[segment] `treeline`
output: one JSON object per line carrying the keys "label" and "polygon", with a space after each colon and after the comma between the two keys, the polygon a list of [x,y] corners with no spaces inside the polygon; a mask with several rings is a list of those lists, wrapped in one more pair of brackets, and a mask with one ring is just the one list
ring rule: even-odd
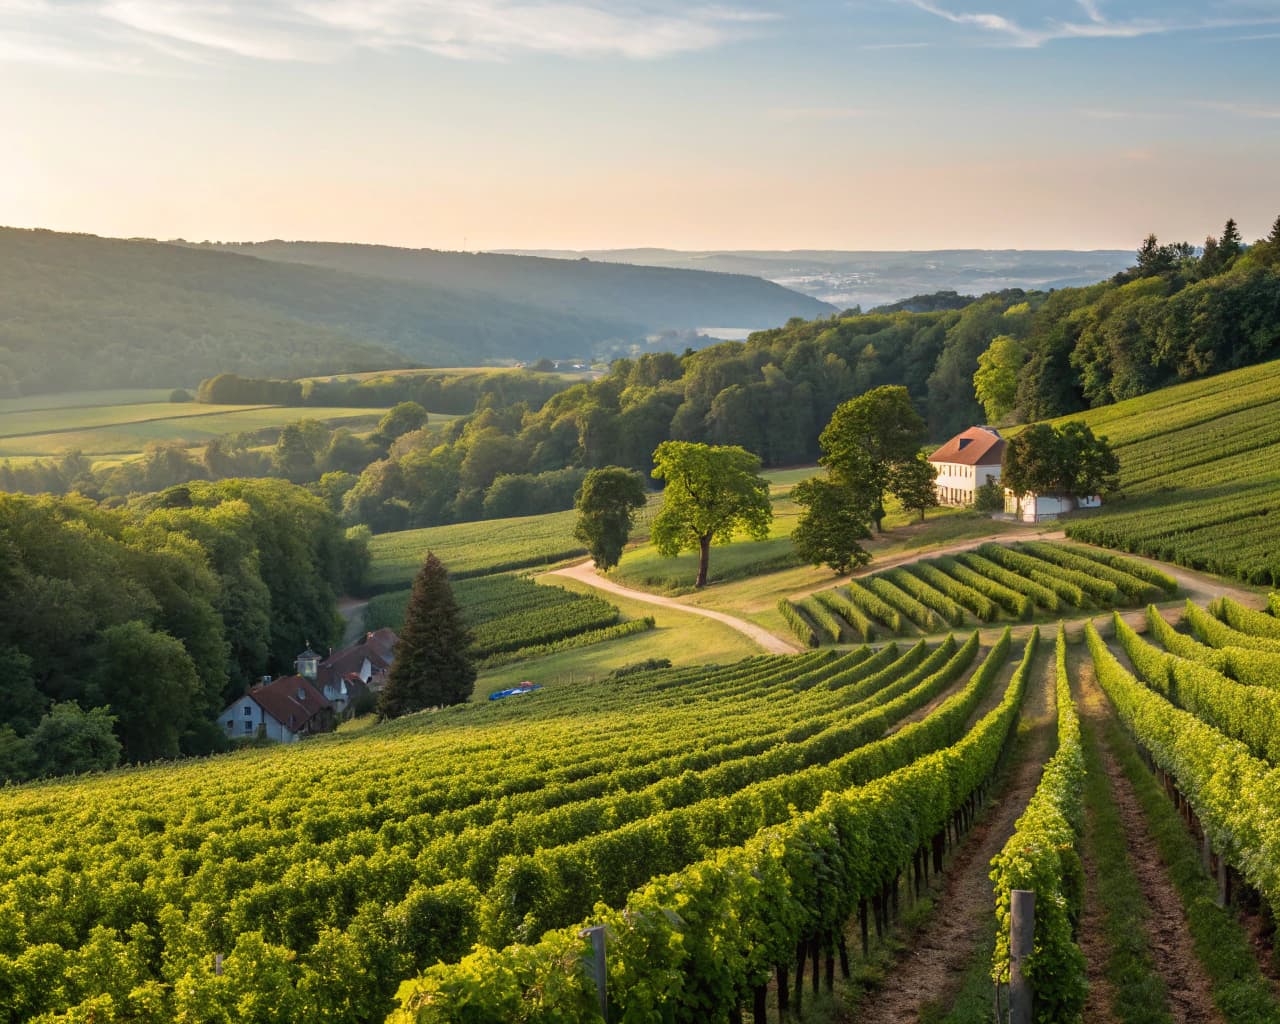
{"label": "treeline", "polygon": [[1280,356],[1280,221],[1278,217],[1268,237],[1246,248],[1234,221],[1228,220],[1220,236],[1207,238],[1199,251],[1187,242],[1162,245],[1150,235],[1139,248],[1135,265],[1110,281],[1086,288],[1065,289],[1040,298],[1024,330],[994,340],[984,356],[976,385],[989,418],[1024,421],[1058,416],[1140,395],[1169,384],[1256,363]]}
{"label": "treeline", "polygon": [[230,372],[202,380],[197,390],[197,402],[216,404],[266,404],[296,406],[385,408],[403,402],[415,402],[427,409],[446,414],[460,415],[472,412],[482,404],[510,405],[524,401],[535,409],[570,383],[565,378],[543,373],[495,370],[460,373],[455,371],[431,371],[322,379],[282,380],[243,377]]}
{"label": "treeline", "polygon": [[0,655],[6,667],[5,702],[0,707],[0,780],[66,773],[223,749],[227,742],[213,718],[226,702],[265,673],[286,671],[301,648],[334,643],[342,634],[334,596],[363,575],[368,555],[362,537],[348,538],[326,504],[301,488],[276,480],[230,480],[172,488],[111,510],[81,496],[65,498],[0,495]]}
{"label": "treeline", "polygon": [[368,465],[344,501],[344,516],[382,531],[510,514],[503,496],[521,489],[540,490],[548,474],[616,465],[649,472],[655,447],[667,439],[738,445],[758,454],[766,467],[811,462],[819,455],[818,434],[842,401],[885,383],[904,383],[916,405],[928,408],[935,436],[973,422],[972,368],[954,357],[955,351],[981,351],[987,339],[1032,315],[1022,291],[993,295],[961,309],[919,314],[869,314],[815,321],[792,321],[786,327],[754,334],[745,342],[728,342],[684,354],[658,353],[614,361],[606,377],[565,388],[536,410],[522,405],[484,408],[421,445],[398,444],[388,457]]}

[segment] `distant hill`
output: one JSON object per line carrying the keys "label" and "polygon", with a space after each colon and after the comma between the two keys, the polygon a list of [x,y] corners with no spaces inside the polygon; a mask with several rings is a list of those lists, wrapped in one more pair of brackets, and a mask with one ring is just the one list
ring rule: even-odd
{"label": "distant hill", "polygon": [[274,240],[260,243],[207,245],[201,246],[272,260],[326,267],[334,270],[463,291],[490,293],[510,301],[631,324],[642,333],[715,327],[753,330],[777,326],[795,316],[814,319],[837,311],[831,305],[747,273],[711,268],[670,268],[594,261],[584,257],[558,258],[492,253],[451,252],[372,245]]}
{"label": "distant hill", "polygon": [[[762,326],[784,323],[789,317],[826,315],[830,307],[762,280],[714,274],[615,267],[590,268],[574,262],[439,255],[426,262],[447,269],[431,277],[421,253],[375,247],[269,244],[254,255],[214,248],[0,227],[0,395],[188,383],[222,372],[290,377],[420,364],[448,366],[585,355],[633,344],[662,328],[689,328],[714,324]],[[284,255],[329,257],[334,267],[283,259]]]}
{"label": "distant hill", "polygon": [[755,275],[831,303],[842,310],[858,306],[863,309],[895,303],[908,297],[947,291],[976,295],[1016,288],[1043,290],[1086,285],[1110,277],[1133,262],[1131,250],[944,250],[922,251],[838,251],[816,250],[772,251],[686,251],[652,248],[608,250],[505,250],[509,252],[568,258],[587,257],[594,260]]}

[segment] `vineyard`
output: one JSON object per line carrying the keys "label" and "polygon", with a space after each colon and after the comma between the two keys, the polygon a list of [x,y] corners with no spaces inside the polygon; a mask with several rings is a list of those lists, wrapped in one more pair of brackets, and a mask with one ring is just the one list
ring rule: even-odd
{"label": "vineyard", "polygon": [[1099,549],[1067,544],[1032,542],[1009,545],[991,543],[948,557],[921,561],[856,579],[843,586],[820,592],[796,602],[781,600],[778,609],[790,629],[807,646],[849,641],[868,642],[879,636],[934,634],[946,629],[1004,621],[1030,621],[1036,617],[1070,617],[1101,609],[1166,599],[1177,591],[1177,580],[1155,567]]}
{"label": "vineyard", "polygon": [[[1006,635],[986,650],[975,635],[934,644],[755,658],[729,666],[628,674],[600,683],[549,688],[519,702],[478,705],[401,721],[366,736],[334,737],[285,749],[33,786],[0,794],[7,831],[0,843],[0,971],[3,1020],[379,1020],[391,1010],[398,983],[428,969],[405,993],[414,1007],[447,997],[486,1000],[490,1020],[519,1020],[534,986],[569,1019],[589,1019],[586,982],[563,967],[579,921],[603,912],[616,934],[610,965],[613,1000],[638,1008],[648,1000],[687,1021],[709,1006],[748,1001],[800,939],[843,951],[840,924],[868,900],[879,920],[889,912],[886,888],[901,872],[918,871],[981,795],[1017,715],[1035,642],[1019,653]],[[679,917],[654,912],[672,899]]]}
{"label": "vineyard", "polygon": [[1074,416],[1109,438],[1121,462],[1121,495],[1109,500],[1101,513],[1068,524],[1067,531],[1071,537],[1266,585],[1280,585],[1280,362],[1272,362],[1170,388]]}
{"label": "vineyard", "polygon": [[[463,579],[452,586],[463,617],[474,638],[473,655],[483,668],[632,634],[652,628],[652,619],[621,620],[619,609],[600,598],[576,593],[554,586],[537,584],[526,577],[507,574],[500,574]],[[369,601],[364,627],[371,630],[387,626],[400,631],[411,591],[403,590],[379,595]]]}

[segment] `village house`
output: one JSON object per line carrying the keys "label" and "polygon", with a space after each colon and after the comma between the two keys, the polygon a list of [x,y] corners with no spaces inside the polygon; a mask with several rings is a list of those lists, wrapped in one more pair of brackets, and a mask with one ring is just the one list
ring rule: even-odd
{"label": "village house", "polygon": [[293,742],[307,735],[328,731],[334,726],[334,706],[311,682],[298,675],[263,682],[253,687],[223,711],[220,717],[229,739],[252,739],[260,735],[281,743]]}
{"label": "village house", "polygon": [[309,648],[296,657],[294,675],[273,680],[267,679],[250,689],[223,711],[219,718],[229,739],[251,739],[259,735],[278,742],[293,742],[305,736],[332,730],[337,722],[352,716],[362,697],[375,693],[384,685],[394,659],[394,651],[398,638],[393,630],[384,628],[366,634],[359,642],[323,657]]}
{"label": "village house", "polygon": [[935,487],[940,504],[952,506],[974,505],[978,489],[991,479],[999,480],[1006,443],[995,428],[986,426],[973,426],[953,437],[928,457],[937,472]]}

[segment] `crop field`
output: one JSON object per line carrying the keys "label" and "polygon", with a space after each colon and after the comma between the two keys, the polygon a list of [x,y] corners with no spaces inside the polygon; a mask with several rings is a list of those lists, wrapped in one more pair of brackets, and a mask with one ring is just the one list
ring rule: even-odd
{"label": "crop field", "polygon": [[[621,621],[619,609],[596,596],[581,594],[551,585],[540,585],[525,577],[503,574],[461,579],[452,588],[464,619],[474,636],[473,654],[483,667],[600,642],[652,628],[652,620]],[[371,599],[365,618],[365,627],[370,630],[388,626],[398,631],[402,626],[410,593],[409,589],[382,594]]]}
{"label": "crop field", "polygon": [[1121,462],[1121,494],[1109,500],[1102,510],[1069,522],[1066,532],[1074,538],[1142,554],[1255,583],[1280,585],[1280,362],[1272,362],[1178,386],[1074,416],[1110,439]]}
{"label": "crop field", "polygon": [[[83,392],[0,400],[0,458],[23,460],[49,456],[72,450],[114,461],[140,453],[148,443],[161,442],[196,446],[216,437],[276,428],[305,417],[358,431],[372,429],[386,410],[363,407],[309,407],[212,405],[168,402],[170,390],[158,389]],[[448,414],[431,413],[431,422],[438,425],[456,418]]]}
{"label": "crop field", "polygon": [[1027,542],[1010,545],[991,543],[952,556],[918,561],[855,579],[847,585],[819,592],[796,603],[783,599],[778,609],[791,631],[807,646],[850,641],[867,642],[882,636],[937,633],[947,629],[999,621],[1029,621],[1038,617],[1056,618],[1167,599],[1177,591],[1177,581],[1159,569],[1107,551],[1072,544]]}
{"label": "crop field", "polygon": [[370,547],[372,559],[367,585],[374,591],[401,589],[411,583],[429,552],[435,552],[455,580],[536,566],[547,566],[586,554],[586,548],[572,536],[577,512],[569,510],[543,515],[479,521],[380,534],[373,537]]}
{"label": "crop field", "polygon": [[288,747],[0,790],[0,912],[6,924],[0,954],[0,1014],[10,1020],[160,1020],[380,1021],[392,1010],[397,993],[427,1020],[525,1020],[536,1007],[562,1021],[593,1020],[594,983],[578,968],[584,920],[608,927],[611,1015],[705,1021],[706,1006],[752,1005],[773,971],[873,901],[879,915],[886,884],[914,869],[943,832],[958,834],[998,763],[1028,687],[1036,640],[1013,642],[1008,632],[986,649],[975,634],[934,644],[751,658],[726,666],[648,671],[457,708]]}

